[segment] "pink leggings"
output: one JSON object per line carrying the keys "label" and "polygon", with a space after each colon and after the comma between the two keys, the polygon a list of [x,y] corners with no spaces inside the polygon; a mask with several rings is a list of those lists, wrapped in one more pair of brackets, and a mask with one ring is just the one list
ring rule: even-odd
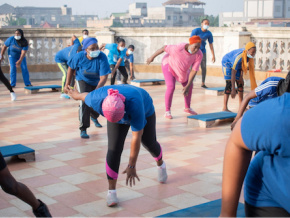
{"label": "pink leggings", "polygon": [[[169,69],[169,64],[165,64],[167,65],[162,65],[162,70],[164,75],[165,81],[167,87],[165,95],[165,101],[166,111],[170,111],[170,110],[172,103],[173,96],[175,88],[176,79],[175,78],[172,74]],[[185,108],[190,108],[191,98],[192,94],[193,84],[192,84],[189,90],[189,92],[187,96],[184,96],[185,104]],[[184,88],[186,86],[188,81],[181,84]]]}

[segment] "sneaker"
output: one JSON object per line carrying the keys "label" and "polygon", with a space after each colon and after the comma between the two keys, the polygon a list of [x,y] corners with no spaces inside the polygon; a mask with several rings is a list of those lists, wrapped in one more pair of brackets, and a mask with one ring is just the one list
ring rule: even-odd
{"label": "sneaker", "polygon": [[119,85],[122,84],[122,81],[117,81],[118,86]]}
{"label": "sneaker", "polygon": [[116,206],[119,202],[118,203],[117,193],[115,192],[109,192],[107,195],[107,206],[110,207]]}
{"label": "sneaker", "polygon": [[15,101],[16,99],[16,94],[13,92],[10,93],[11,97],[11,101]]}
{"label": "sneaker", "polygon": [[40,206],[35,210],[33,210],[34,215],[37,217],[52,217],[48,208],[43,202],[38,199],[39,203],[40,201]]}
{"label": "sneaker", "polygon": [[60,98],[66,99],[70,99],[70,96],[66,94],[65,95],[64,93],[60,95]]}
{"label": "sneaker", "polygon": [[166,111],[164,117],[168,119],[172,119],[173,118],[170,111]]}
{"label": "sneaker", "polygon": [[192,115],[197,115],[197,113],[193,110],[191,108],[188,108],[184,109],[184,112]]}
{"label": "sneaker", "polygon": [[102,128],[102,126],[98,121],[98,120],[91,117],[91,119],[94,123],[96,127],[101,128]]}
{"label": "sneaker", "polygon": [[205,85],[200,86],[203,88],[209,88]]}
{"label": "sneaker", "polygon": [[164,161],[163,160],[164,165],[163,163],[164,166],[163,167],[159,166],[158,167],[158,180],[160,183],[164,183],[166,182],[168,177],[167,174],[166,166]]}
{"label": "sneaker", "polygon": [[30,84],[28,85],[26,85],[26,87],[30,87],[34,85]]}
{"label": "sneaker", "polygon": [[80,138],[89,138],[89,136],[86,131],[87,130],[81,130],[80,136],[82,137]]}

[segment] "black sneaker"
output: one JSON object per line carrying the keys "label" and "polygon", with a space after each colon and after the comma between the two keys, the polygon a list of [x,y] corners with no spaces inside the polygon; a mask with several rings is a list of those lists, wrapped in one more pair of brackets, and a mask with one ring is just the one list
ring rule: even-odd
{"label": "black sneaker", "polygon": [[26,87],[30,87],[34,85],[31,84],[30,85],[26,85]]}
{"label": "black sneaker", "polygon": [[200,86],[203,88],[209,88],[205,85]]}
{"label": "black sneaker", "polygon": [[47,206],[40,200],[38,198],[38,200],[40,203],[39,207],[35,210],[33,210],[34,215],[37,217],[52,217]]}

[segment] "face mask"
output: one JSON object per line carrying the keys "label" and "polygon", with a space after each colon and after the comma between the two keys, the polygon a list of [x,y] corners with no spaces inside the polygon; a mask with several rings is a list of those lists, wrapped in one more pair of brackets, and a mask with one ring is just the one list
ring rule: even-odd
{"label": "face mask", "polygon": [[203,29],[207,30],[209,27],[208,25],[203,25]]}
{"label": "face mask", "polygon": [[83,35],[83,39],[86,39],[88,36],[89,35]]}
{"label": "face mask", "polygon": [[188,51],[191,55],[192,53],[192,51],[188,49]]}
{"label": "face mask", "polygon": [[94,58],[98,57],[101,51],[99,50],[95,50],[97,51],[90,51],[89,56],[92,58]]}
{"label": "face mask", "polygon": [[17,40],[20,40],[21,38],[21,36],[15,36],[13,37]]}
{"label": "face mask", "polygon": [[124,47],[119,47],[119,50],[122,51],[126,48]]}
{"label": "face mask", "polygon": [[255,58],[249,54],[247,54],[247,57],[250,58]]}
{"label": "face mask", "polygon": [[128,49],[128,53],[129,55],[133,54],[133,51],[129,50]]}

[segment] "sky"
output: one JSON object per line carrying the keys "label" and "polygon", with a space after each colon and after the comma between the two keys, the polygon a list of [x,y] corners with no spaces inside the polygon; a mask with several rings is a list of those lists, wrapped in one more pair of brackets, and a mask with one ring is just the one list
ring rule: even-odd
{"label": "sky", "polygon": [[[167,0],[0,0],[0,5],[7,3],[15,7],[18,6],[23,6],[46,7],[60,7],[66,4],[67,6],[72,8],[73,14],[78,15],[93,15],[97,14],[101,18],[105,17],[109,17],[111,13],[118,12],[124,12],[128,9],[128,5],[135,2],[147,2],[147,7],[162,7],[162,4]],[[205,8],[205,13],[208,15],[217,15],[221,12],[243,11],[243,0],[200,0],[206,3]]]}

